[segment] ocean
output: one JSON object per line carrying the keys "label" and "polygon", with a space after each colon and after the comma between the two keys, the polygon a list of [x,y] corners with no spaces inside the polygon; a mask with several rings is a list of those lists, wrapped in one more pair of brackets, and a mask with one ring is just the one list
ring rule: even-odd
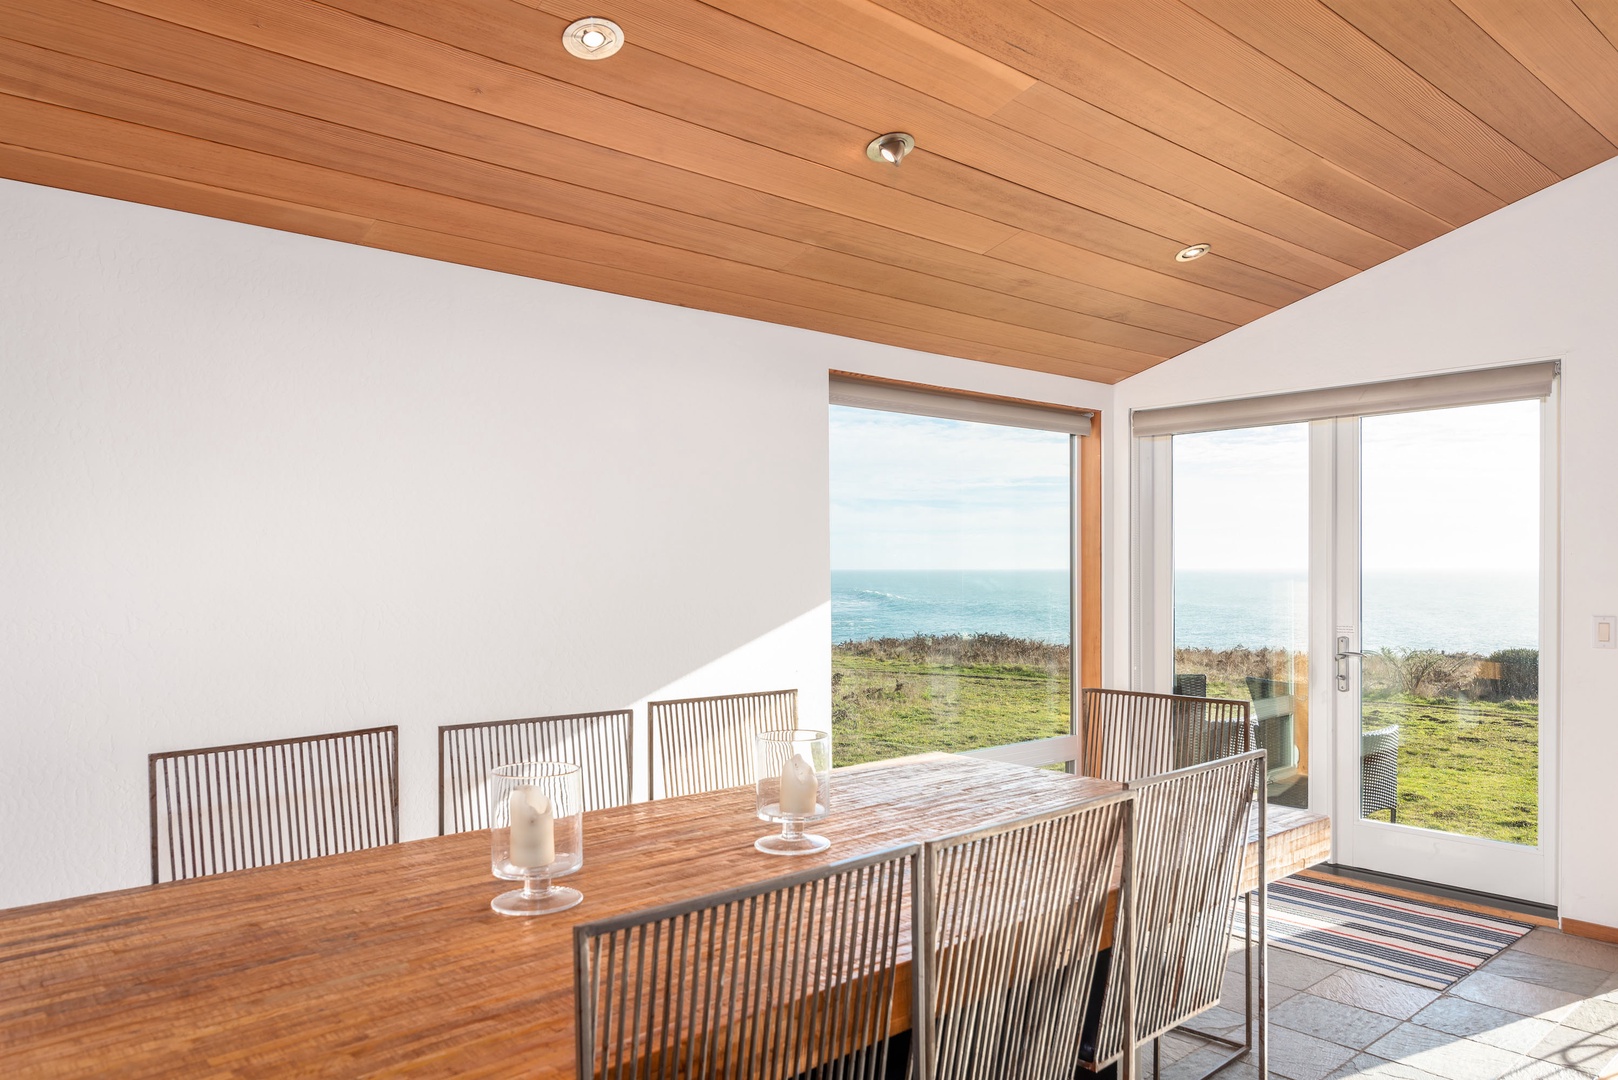
{"label": "ocean", "polygon": [[[1069,642],[1067,575],[1062,571],[832,571],[832,637],[834,642],[917,634],[996,633],[1057,643]],[[1501,648],[1538,646],[1537,582],[1532,575],[1450,572],[1368,573],[1364,584],[1364,646],[1488,653]],[[1175,645],[1218,649],[1289,645],[1302,634],[1302,575],[1205,571],[1176,575]]]}
{"label": "ocean", "polygon": [[834,570],[830,576],[833,642],[926,634],[994,633],[1061,644],[1069,643],[1068,573],[1057,570],[1008,571]]}

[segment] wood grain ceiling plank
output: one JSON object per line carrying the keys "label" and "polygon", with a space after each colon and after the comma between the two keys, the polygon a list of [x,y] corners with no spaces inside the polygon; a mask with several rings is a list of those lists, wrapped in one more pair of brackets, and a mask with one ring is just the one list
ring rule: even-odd
{"label": "wood grain ceiling plank", "polygon": [[[974,142],[947,124],[936,129],[911,128],[922,141],[903,170],[872,163],[863,150],[874,132],[819,111],[815,100],[800,104],[644,48],[632,52],[636,64],[583,64],[549,43],[559,39],[566,20],[536,9],[530,19],[512,23],[510,0],[442,0],[426,5],[399,4],[393,0],[328,0],[331,5],[397,29],[650,110],[748,138],[773,149],[833,167],[860,178],[1027,231],[1037,231],[1142,265],[1168,259],[1193,235],[1217,244],[1229,258],[1257,269],[1260,279],[1280,278],[1318,289],[1340,281],[1360,268],[1398,253],[1392,244],[1361,252],[1361,265],[1345,263],[1195,207],[1179,199],[1026,139],[1021,147],[1006,147],[1007,135],[990,130]],[[784,68],[813,53],[791,46],[773,53],[776,68]]]}
{"label": "wood grain ceiling plank", "polygon": [[[1313,70],[1294,71],[1175,0],[1138,0],[1130,5],[1081,3],[1076,0],[1038,0],[1041,6],[1230,106],[1349,170],[1403,195],[1393,184],[1406,184],[1409,176],[1421,176],[1424,182],[1448,175],[1490,190],[1474,177],[1437,159],[1426,146],[1414,145],[1365,115],[1358,102],[1343,102],[1308,79]],[[1490,192],[1503,202],[1517,196]],[[1501,167],[1497,172],[1509,177],[1513,170]],[[1476,147],[1470,157],[1480,157]]]}
{"label": "wood grain ceiling plank", "polygon": [[[993,120],[1016,132],[1219,214],[1351,264],[1388,257],[1388,252],[1374,243],[1365,248],[1367,234],[1407,249],[1413,240],[1352,224],[1077,99],[1063,94],[1061,105],[1029,124],[1017,103],[1041,87],[1037,83],[995,114]],[[889,117],[918,115],[935,126],[928,143],[955,129],[982,131],[972,118],[942,112],[929,97],[896,93],[880,60],[858,67],[838,58],[845,54],[834,28],[822,27],[810,38],[795,37],[802,32],[798,0],[707,0],[706,5],[670,7],[652,0],[620,0],[623,7],[635,13],[636,23],[656,34],[651,47],[667,46],[671,53],[714,70],[727,69],[780,87],[779,93],[801,100],[829,100],[880,103]],[[807,41],[821,51],[808,58],[795,54],[791,66],[771,63],[779,37]],[[774,36],[755,39],[735,32],[732,25],[741,18],[770,29]],[[689,13],[719,7],[739,19],[718,24],[709,16],[695,26]],[[1443,223],[1431,218],[1417,228],[1424,240],[1443,232]],[[526,0],[561,15],[564,0]],[[1049,139],[1051,119],[1068,129],[1064,139]],[[879,128],[874,117],[865,122]]]}
{"label": "wood grain ceiling plank", "polygon": [[614,270],[550,254],[519,249],[380,221],[363,242],[369,245],[435,259],[652,300],[924,351],[1114,384],[1125,376],[1112,367],[1088,364],[1082,357],[1059,359],[954,339],[930,332],[897,328],[884,322],[870,321],[793,305],[774,298],[762,298],[731,293],[682,280],[670,280],[632,270]]}
{"label": "wood grain ceiling plank", "polygon": [[1434,87],[1318,0],[1273,0],[1261,9],[1243,0],[1178,0],[1186,6],[1400,138],[1507,201],[1514,201],[1557,181],[1556,174]]}
{"label": "wood grain ceiling plank", "polygon": [[[784,37],[780,31],[797,26],[801,9],[795,1],[713,0],[713,4],[671,4],[648,0],[618,0],[614,13],[633,30],[637,45],[781,99],[805,104],[857,125],[848,137],[855,146],[874,133],[898,126],[917,136],[923,148],[966,165],[1172,239],[1175,251],[1191,236],[1203,237],[1237,259],[1296,278],[1288,263],[1299,260],[1307,282],[1323,268],[1328,276],[1373,265],[1405,249],[1116,120],[1151,154],[1104,152],[1093,161],[1042,139],[1044,124],[1019,128],[1004,122],[1004,108],[991,121],[899,85],[873,72]],[[576,8],[566,0],[525,0],[563,21]],[[475,10],[504,0],[461,0],[458,7]],[[531,66],[533,61],[507,48],[498,58]],[[461,18],[458,25],[475,25],[479,20]],[[816,37],[835,45],[824,29]]]}
{"label": "wood grain ceiling plank", "polygon": [[910,300],[1090,341],[1095,341],[1152,354],[1174,355],[1203,342],[1062,311],[1015,297],[958,284],[884,264],[831,251],[810,248],[782,270],[787,273],[860,289],[864,292]]}
{"label": "wood grain ceiling plank", "polygon": [[0,144],[0,174],[10,179],[160,207],[350,243],[361,242],[374,220],[246,193],[221,189],[13,145]]}
{"label": "wood grain ceiling plank", "polygon": [[[111,0],[116,6],[323,66],[681,168],[979,252],[1011,235],[1010,227],[737,137],[550,79],[322,5],[295,0],[249,0],[222,6],[209,0]],[[612,59],[615,64],[633,65],[637,59],[631,47]]]}
{"label": "wood grain ceiling plank", "polygon": [[[1019,66],[1042,81],[1254,177],[1301,172],[1321,158],[1454,226],[1476,219],[1504,205],[1499,198],[1437,162],[1415,152],[1369,122],[1346,114],[1340,105],[1311,96],[1327,118],[1348,129],[1326,139],[1317,130],[1293,134],[1276,130],[1246,111],[1285,112],[1287,105],[1252,101],[1253,88],[1237,85],[1243,108],[1236,108],[1191,83],[1209,68],[1193,55],[1193,70],[1171,74],[1071,21],[1050,18],[1050,11],[1031,0],[997,0],[995,20],[982,19],[979,11],[947,0],[879,0],[886,7],[1004,60],[1015,56]],[[1126,3],[1120,16],[1137,19],[1143,32],[1130,37],[1179,36],[1180,24],[1152,24]],[[1342,141],[1345,135],[1371,139],[1368,145]],[[1101,4],[1090,10],[1110,9],[1120,5]]]}
{"label": "wood grain ceiling plank", "polygon": [[69,108],[377,180],[408,183],[411,187],[778,270],[806,251],[806,245],[726,224],[403,142],[6,39],[0,37],[0,90]]}
{"label": "wood grain ceiling plank", "polygon": [[775,297],[801,305],[1062,359],[1082,352],[1090,362],[1139,371],[1162,357],[903,301],[625,237],[535,217],[78,112],[24,98],[0,95],[0,129],[21,143],[55,153],[122,165],[144,172],[162,171],[186,180],[322,208],[366,205],[379,218],[498,243],[523,243],[535,250],[567,252],[570,258],[624,269],[661,270],[660,276],[695,279],[729,291]]}
{"label": "wood grain ceiling plank", "polygon": [[[1272,306],[1305,294],[1309,291],[1265,271],[1228,266],[1222,270],[1203,271],[1210,283],[1225,291],[1247,296]],[[1143,239],[1143,233],[1107,220],[1092,217],[1085,220],[1094,226],[1113,244],[1108,253],[1127,257],[1134,254],[1133,244]],[[1082,240],[1082,235],[1072,235],[1077,226],[1065,220],[1075,215],[1063,214],[1057,216],[1069,231],[1065,236],[1069,239]],[[1031,218],[1038,216],[1037,208],[1024,211],[1020,223],[1036,229],[1040,225]],[[297,41],[297,36],[278,24],[269,36]],[[615,181],[611,174],[601,174],[595,182],[609,189]],[[912,228],[905,222],[897,222],[896,227],[914,234],[923,231]],[[175,6],[175,0],[159,0],[158,7]],[[192,6],[181,5],[188,16],[195,13]],[[119,6],[129,6],[135,0],[118,0]],[[1160,239],[1144,236],[1144,241],[1162,243]],[[868,221],[871,214],[867,213],[854,215]],[[938,204],[925,202],[921,205],[934,206]]]}
{"label": "wood grain ceiling plank", "polygon": [[[1174,254],[1189,243],[1200,242],[1132,225],[1020,185],[1006,184],[997,177],[918,149],[905,176],[886,177],[888,183],[924,193],[948,194],[953,202],[1024,232],[1033,232],[1139,266],[1174,266]],[[1207,232],[1218,233],[1223,244],[1242,249],[1215,265],[1185,264],[1186,276],[1220,289],[1267,303],[1286,304],[1353,275],[1355,268],[1343,265],[1334,270],[1296,248],[1286,253],[1293,258],[1273,257],[1268,268],[1251,245],[1234,241],[1228,230],[1207,228]]]}
{"label": "wood grain ceiling plank", "polygon": [[1450,0],[1402,0],[1396,5],[1370,4],[1357,0],[1322,0],[1342,17],[1507,138],[1538,159],[1560,177],[1569,176],[1613,156],[1615,147],[1529,71]]}
{"label": "wood grain ceiling plank", "polygon": [[[403,91],[100,4],[7,3],[6,27],[41,45],[129,70],[161,72],[180,83],[247,100],[255,96],[268,106],[316,119],[329,103],[342,101],[344,114],[363,130],[443,148],[471,159],[485,159],[583,188],[602,179],[627,198],[729,223],[769,235],[794,236],[820,246],[871,259],[897,260],[921,272],[1191,339],[1214,337],[1271,309],[1240,297],[1154,275],[1143,275],[1147,298],[1002,262],[758,192]],[[1104,268],[1102,282],[1117,276]]]}
{"label": "wood grain ceiling plank", "polygon": [[1572,0],[1540,0],[1530,7],[1515,0],[1452,0],[1470,18],[1610,142],[1618,144],[1618,49]]}
{"label": "wood grain ceiling plank", "polygon": [[1618,47],[1618,0],[1574,0],[1580,10],[1614,47]]}
{"label": "wood grain ceiling plank", "polygon": [[[1451,225],[1347,173],[1336,191],[1300,188],[1289,182],[1296,174],[1279,171],[1264,182],[1212,160],[1042,82],[1002,109],[995,119],[1077,156],[1087,157],[1190,201],[1300,244],[1340,252],[1345,261],[1353,261],[1362,235],[1374,236],[1403,251],[1449,231]],[[1341,230],[1348,230],[1349,247],[1339,247]]]}
{"label": "wood grain ceiling plank", "polygon": [[[1192,283],[1160,273],[1129,265],[1120,264],[1087,250],[1060,243],[1040,234],[1024,233],[1014,237],[992,250],[991,256],[1029,268],[1057,275],[1108,273],[1122,284],[1139,291],[1162,289],[1170,293]],[[1205,256],[1198,264],[1214,256]]]}
{"label": "wood grain ceiling plank", "polygon": [[[1098,154],[1097,144],[1117,137],[1122,142],[1134,142],[1128,131],[1140,131],[1169,149],[1158,156],[1156,167],[1181,178],[1181,183],[1202,183],[1196,168],[1188,168],[1187,158],[1235,175],[1280,199],[1285,199],[1399,244],[1408,250],[1450,231],[1453,225],[1367,181],[1269,133],[1272,153],[1253,145],[1237,160],[1213,161],[1046,83],[1037,83],[1000,111],[1000,117],[1024,130],[1040,129],[1040,136],[1077,154]],[[1070,125],[1074,117],[1087,118],[1083,130]],[[1315,183],[1314,176],[1332,176],[1332,183]]]}
{"label": "wood grain ceiling plank", "polygon": [[[867,0],[773,0],[767,5],[750,1],[739,7],[724,0],[713,0],[707,5],[743,16],[822,53],[842,58],[855,67],[881,72],[891,82],[974,115],[987,118],[1034,83],[1034,78],[954,39],[935,32]],[[648,15],[659,13],[644,4],[624,4],[614,1],[614,17],[626,22],[626,30],[637,42]],[[702,18],[701,3],[665,4],[652,5],[685,21]],[[545,0],[517,0],[522,4],[566,17],[566,13]]]}

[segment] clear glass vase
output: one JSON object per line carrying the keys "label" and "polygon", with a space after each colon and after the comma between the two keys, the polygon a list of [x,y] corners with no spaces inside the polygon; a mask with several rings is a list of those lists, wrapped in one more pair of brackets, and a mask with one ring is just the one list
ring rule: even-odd
{"label": "clear glass vase", "polygon": [[828,838],[803,831],[807,823],[823,820],[829,815],[832,750],[830,732],[811,729],[788,729],[760,732],[755,737],[756,811],[761,820],[781,823],[781,834],[759,838],[754,844],[758,851],[778,855],[806,855],[826,850],[830,845]]}
{"label": "clear glass vase", "polygon": [[519,762],[490,769],[489,794],[492,874],[499,879],[523,881],[523,888],[503,893],[491,902],[492,909],[504,915],[538,915],[565,910],[580,903],[583,895],[576,889],[553,884],[553,879],[576,872],[583,863],[582,815],[584,810],[580,767],[562,762]]}

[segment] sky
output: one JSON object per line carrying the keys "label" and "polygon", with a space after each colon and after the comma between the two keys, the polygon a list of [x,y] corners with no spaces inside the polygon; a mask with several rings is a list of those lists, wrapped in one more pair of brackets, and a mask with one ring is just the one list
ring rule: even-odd
{"label": "sky", "polygon": [[[1368,417],[1362,421],[1362,535],[1364,571],[1512,571],[1530,574],[1538,568],[1539,522],[1539,401],[1530,401]],[[1299,424],[1177,436],[1174,440],[1175,565],[1179,570],[1305,570],[1308,544],[1308,426]]]}
{"label": "sky", "polygon": [[[1069,435],[834,406],[830,410],[831,568],[837,569],[1061,569],[1069,566]],[[1517,402],[1365,418],[1362,427],[1364,569],[1368,572],[1409,570],[1533,572],[1538,564],[1539,402]],[[1174,440],[1175,561],[1179,570],[1305,570],[1308,551],[1308,426],[1300,424],[1178,436]]]}
{"label": "sky", "polygon": [[831,568],[836,569],[1066,569],[1069,564],[1069,435],[832,405],[830,415]]}

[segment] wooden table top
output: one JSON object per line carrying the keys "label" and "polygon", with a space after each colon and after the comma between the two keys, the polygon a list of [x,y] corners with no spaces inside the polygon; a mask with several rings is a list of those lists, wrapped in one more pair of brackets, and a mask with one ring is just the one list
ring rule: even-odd
{"label": "wooden table top", "polygon": [[[1119,790],[1112,782],[950,755],[927,755],[834,772],[832,816],[814,829],[833,840],[830,852],[788,860],[756,853],[751,842],[772,829],[754,816],[751,787],[590,812],[585,822],[585,866],[565,881],[584,892],[583,904],[554,916],[510,919],[490,911],[489,900],[512,885],[491,877],[486,831],[427,839],[312,860],[0,911],[0,1055],[9,1075],[316,1075],[573,1076],[573,926],[579,923],[767,879],[782,873],[1070,804]],[[1325,858],[1318,842],[1324,819],[1272,809],[1271,871],[1283,875]]]}

